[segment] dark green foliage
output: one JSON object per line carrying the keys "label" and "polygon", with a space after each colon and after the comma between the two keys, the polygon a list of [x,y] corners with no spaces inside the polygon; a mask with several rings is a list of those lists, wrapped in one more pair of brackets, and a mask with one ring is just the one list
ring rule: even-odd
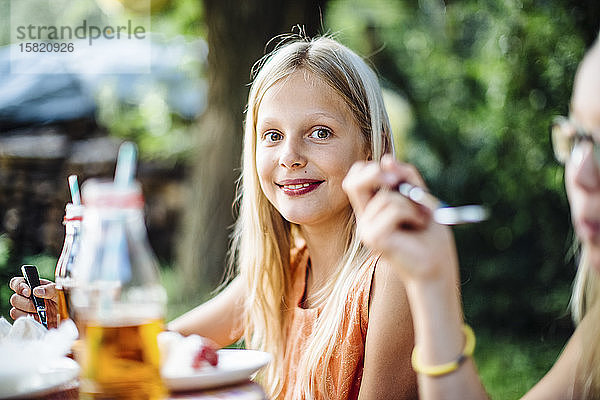
{"label": "dark green foliage", "polygon": [[481,379],[491,399],[518,399],[539,381],[545,374],[558,356],[565,342],[557,340],[543,340],[539,338],[527,339],[508,335],[504,335],[479,329],[477,335],[477,349],[475,353],[475,359]]}

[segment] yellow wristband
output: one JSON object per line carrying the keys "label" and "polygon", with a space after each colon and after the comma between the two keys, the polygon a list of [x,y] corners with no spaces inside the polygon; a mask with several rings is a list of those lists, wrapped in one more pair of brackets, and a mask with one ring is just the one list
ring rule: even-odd
{"label": "yellow wristband", "polygon": [[435,377],[445,375],[457,370],[464,361],[473,354],[475,347],[476,341],[474,333],[470,326],[464,324],[462,329],[465,336],[465,345],[463,350],[456,360],[443,364],[431,366],[422,366],[418,358],[417,351],[417,346],[414,347],[411,359],[413,368],[415,372]]}

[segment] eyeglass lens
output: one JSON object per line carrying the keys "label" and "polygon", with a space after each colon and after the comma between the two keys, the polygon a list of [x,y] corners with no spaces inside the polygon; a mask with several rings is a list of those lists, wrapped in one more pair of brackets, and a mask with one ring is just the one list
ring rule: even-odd
{"label": "eyeglass lens", "polygon": [[559,117],[553,123],[551,132],[553,149],[556,159],[563,164],[571,160],[579,163],[583,160],[588,143],[593,146],[594,158],[599,169],[600,169],[600,145],[591,134],[580,128],[572,121],[563,117]]}

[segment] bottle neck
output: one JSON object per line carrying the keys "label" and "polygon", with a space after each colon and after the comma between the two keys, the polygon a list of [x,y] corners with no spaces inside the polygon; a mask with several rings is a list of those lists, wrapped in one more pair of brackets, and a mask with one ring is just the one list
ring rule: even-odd
{"label": "bottle neck", "polygon": [[144,216],[143,210],[139,208],[118,208],[96,207],[90,207],[85,210],[84,218],[81,225],[83,230],[99,229],[104,230],[103,225],[122,225],[134,230],[146,232]]}
{"label": "bottle neck", "polygon": [[80,217],[77,219],[65,220],[64,222],[66,235],[73,235],[78,234],[81,228],[82,218]]}

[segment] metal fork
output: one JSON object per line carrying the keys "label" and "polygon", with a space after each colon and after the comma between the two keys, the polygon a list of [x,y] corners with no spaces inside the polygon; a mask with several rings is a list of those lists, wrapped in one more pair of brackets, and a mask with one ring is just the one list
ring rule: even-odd
{"label": "metal fork", "polygon": [[437,223],[445,225],[455,225],[480,222],[486,220],[489,216],[489,212],[484,206],[478,205],[470,205],[454,207],[450,206],[433,195],[421,187],[415,186],[405,182],[400,184],[397,189],[399,193],[414,202],[429,208],[433,211],[433,218]]}

